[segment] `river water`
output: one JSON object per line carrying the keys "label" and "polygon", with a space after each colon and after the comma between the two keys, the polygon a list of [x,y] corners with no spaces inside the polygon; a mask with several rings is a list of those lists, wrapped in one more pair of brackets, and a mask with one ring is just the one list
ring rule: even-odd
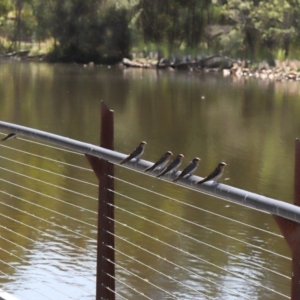
{"label": "river water", "polygon": [[[300,132],[299,82],[276,82],[242,78],[224,77],[220,74],[210,74],[132,69],[102,66],[88,67],[77,65],[2,62],[0,66],[1,87],[0,92],[0,120],[35,128],[93,144],[99,144],[100,100],[104,101],[114,111],[115,125],[115,150],[128,154],[142,139],[148,142],[143,158],[154,161],[167,150],[185,155],[184,165],[196,156],[202,158],[196,175],[205,176],[223,159],[228,165],[222,181],[239,188],[291,203],[293,203],[294,143]],[[153,299],[173,299],[169,293],[180,299],[209,299],[197,294],[196,290],[204,293],[212,299],[244,299],[236,291],[249,299],[288,299],[280,294],[290,295],[290,280],[279,275],[290,276],[290,252],[271,216],[148,177],[135,174],[117,166],[115,175],[123,180],[136,182],[146,188],[182,201],[177,203],[163,196],[156,196],[116,180],[116,190],[120,193],[181,217],[177,219],[153,210],[121,196],[116,196],[116,218],[120,223],[116,225],[116,248],[121,252],[116,254],[116,278],[122,281],[116,283],[117,299],[144,299],[127,285],[131,286]],[[25,248],[1,240],[0,258],[1,262],[0,287],[23,299],[93,299],[95,269],[83,268],[81,262],[95,264],[95,230],[76,223],[78,219],[96,224],[96,215],[88,212],[97,208],[95,199],[84,200],[85,208],[79,211],[68,206],[68,202],[81,206],[83,202],[81,195],[67,196],[66,191],[45,185],[40,187],[31,180],[2,169],[0,185],[1,201],[61,226],[57,229],[41,220],[34,219],[8,206],[1,206],[1,235]],[[66,178],[62,179],[49,173],[40,173],[34,169],[8,161],[5,157],[96,184],[96,179],[92,172],[30,156],[1,146],[1,167],[36,177],[50,183],[97,198],[97,186],[78,183]],[[4,145],[83,167],[89,168],[84,157],[18,140],[7,141]],[[58,198],[63,198],[67,203],[55,203],[50,199],[34,196],[28,191],[10,184],[6,181],[12,181]],[[9,195],[17,196],[73,217],[74,221],[23,202]],[[174,247],[174,249],[130,229],[123,225],[131,226]],[[76,249],[65,243],[60,243],[46,234],[58,236],[81,247]],[[150,265],[161,274],[149,269],[123,254]],[[79,237],[61,229],[67,226],[83,235]],[[126,242],[122,238],[148,249],[148,253]],[[175,264],[163,262],[151,253],[156,253]],[[175,277],[177,282],[169,281],[161,272]],[[14,223],[12,219],[19,220],[33,228]],[[59,290],[65,288],[66,296],[53,289],[53,285]],[[244,226],[229,219],[247,223],[253,227]],[[19,237],[5,228],[30,238]],[[130,210],[133,214],[123,213],[122,209]],[[155,223],[145,221],[137,217],[141,216]],[[128,270],[147,280],[131,275]],[[161,291],[148,282],[161,286]],[[159,224],[173,229],[172,233]],[[177,248],[183,249],[189,253],[179,252]],[[224,215],[227,220],[214,214]],[[9,252],[18,255],[14,258]]]}

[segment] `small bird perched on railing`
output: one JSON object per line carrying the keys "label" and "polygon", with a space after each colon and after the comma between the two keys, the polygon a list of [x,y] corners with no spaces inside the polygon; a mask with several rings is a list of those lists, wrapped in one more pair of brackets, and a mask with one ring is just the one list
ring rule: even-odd
{"label": "small bird perched on railing", "polygon": [[144,141],[142,141],[134,151],[125,158],[119,162],[121,163],[119,164],[123,164],[132,159],[137,158],[135,159],[139,160],[140,156],[144,153],[145,147],[147,143]]}
{"label": "small bird perched on railing", "polygon": [[224,162],[220,162],[216,168],[213,172],[203,179],[195,183],[197,184],[201,184],[208,181],[212,180],[215,181],[220,178],[223,174],[225,169],[225,166],[228,165]]}
{"label": "small bird perched on railing", "polygon": [[144,172],[151,171],[151,172],[158,168],[164,168],[166,166],[170,159],[173,154],[171,151],[167,151],[160,159],[151,166],[145,169]]}
{"label": "small bird perched on railing", "polygon": [[195,157],[183,170],[173,181],[174,182],[175,182],[181,178],[183,178],[189,174],[191,176],[193,172],[197,169],[200,159],[201,158]]}
{"label": "small bird perched on railing", "polygon": [[182,154],[178,154],[176,158],[164,169],[155,177],[158,178],[168,173],[177,169],[181,164],[184,157],[184,155]]}
{"label": "small bird perched on railing", "polygon": [[3,141],[10,139],[15,138],[16,138],[17,134],[15,133],[10,133],[2,139],[0,140]]}

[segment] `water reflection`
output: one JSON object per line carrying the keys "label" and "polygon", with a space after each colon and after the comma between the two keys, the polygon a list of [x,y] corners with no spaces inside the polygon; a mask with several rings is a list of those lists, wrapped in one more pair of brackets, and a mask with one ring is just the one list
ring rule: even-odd
{"label": "water reflection", "polygon": [[[196,156],[202,158],[196,175],[205,176],[221,159],[229,163],[224,178],[229,177],[228,184],[292,203],[293,193],[294,140],[300,129],[299,119],[298,82],[273,82],[248,79],[224,78],[220,75],[133,69],[109,68],[105,67],[85,68],[79,65],[1,63],[0,80],[5,83],[0,91],[1,102],[0,119],[6,121],[32,127],[95,144],[99,143],[99,118],[100,100],[104,100],[115,112],[115,147],[118,151],[129,153],[141,139],[148,142],[144,157],[152,161],[169,149],[175,154],[182,153],[186,156],[183,166]],[[289,281],[250,263],[260,264],[285,275],[290,276],[290,261],[263,250],[273,251],[283,256],[290,256],[289,251],[283,239],[221,218],[217,214],[278,233],[278,229],[270,216],[194,192],[116,167],[116,175],[124,179],[137,180],[144,187],[180,200],[175,202],[167,198],[151,194],[116,181],[116,187],[119,192],[159,209],[163,209],[183,219],[175,219],[119,196],[115,197],[117,205],[154,222],[150,224],[144,220],[117,210],[116,215],[118,220],[160,240],[151,239],[120,225],[115,228],[119,236],[127,237],[129,241],[178,264],[174,266],[166,261],[162,264],[161,259],[117,238],[118,249],[145,263],[150,261],[153,268],[161,269],[167,274],[176,275],[177,283],[171,283],[164,277],[129,259],[118,253],[116,257],[123,267],[164,286],[165,290],[180,298],[195,299],[195,293],[185,285],[219,299],[240,299],[238,295],[211,284],[207,279],[245,295],[252,299],[282,299],[281,295],[271,294],[264,289],[231,274],[226,269],[262,282],[266,286],[289,295]],[[18,249],[18,256],[27,260],[25,264],[5,253],[0,254],[1,260],[16,264],[18,271],[5,266],[5,273],[12,275],[11,280],[1,277],[3,287],[13,291],[21,291],[33,299],[40,299],[31,291],[23,291],[35,285],[33,278],[43,276],[33,264],[41,265],[55,274],[62,268],[74,268],[89,279],[92,275],[78,263],[84,261],[94,266],[95,230],[93,226],[87,227],[77,222],[35,207],[33,213],[57,224],[55,228],[44,222],[12,209],[2,205],[2,213],[17,219],[45,233],[29,230],[5,218],[3,225],[32,239],[17,239],[19,244],[34,252],[27,253],[24,249]],[[51,195],[51,199],[16,187],[0,181],[1,189],[35,203],[95,225],[96,201],[74,194],[71,198],[66,191],[1,170],[4,178],[38,191]],[[61,164],[35,157],[6,148],[0,147],[2,156],[36,165],[41,168],[97,184],[96,179],[92,172],[79,170],[62,163],[74,164],[89,168],[83,156],[72,155],[49,148],[45,149],[19,140],[14,140],[4,145],[48,157],[55,157]],[[11,169],[77,192],[97,198],[97,187],[62,178],[1,159],[1,167]],[[151,298],[160,299],[170,297],[118,268],[117,275],[130,285],[137,286]],[[58,253],[67,253],[71,258],[62,266],[60,259],[50,260],[56,264],[51,266],[37,259],[39,253],[46,253],[49,247],[50,256],[57,257]],[[29,211],[33,207],[2,194],[1,202]],[[116,290],[131,299],[139,296],[135,292],[120,284]],[[77,238],[62,229],[65,225],[89,238]],[[61,198],[75,205],[85,206],[80,210],[52,198]],[[61,238],[75,245],[63,244],[49,237],[46,233]],[[89,283],[82,283],[82,287],[93,290]],[[214,245],[225,252],[213,249],[205,244]],[[250,247],[238,240],[246,241],[257,247]],[[166,245],[172,245],[188,253],[178,251]],[[7,251],[17,251],[10,243]],[[77,282],[79,277],[75,276],[67,280]],[[80,299],[92,299],[83,293]],[[188,272],[178,266],[184,266],[193,272]],[[168,231],[160,225],[170,227],[173,231]],[[31,279],[23,282],[28,273]],[[230,256],[225,253],[229,252],[237,256]],[[9,232],[3,232],[9,239]],[[235,237],[230,241],[227,236]],[[202,258],[210,261],[205,263]]]}

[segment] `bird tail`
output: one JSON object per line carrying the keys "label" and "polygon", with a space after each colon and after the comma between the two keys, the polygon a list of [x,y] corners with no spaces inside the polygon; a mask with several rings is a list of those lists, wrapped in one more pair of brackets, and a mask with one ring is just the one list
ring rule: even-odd
{"label": "bird tail", "polygon": [[16,134],[14,133],[9,133],[9,134],[5,136],[5,137],[0,140],[3,141],[4,141],[11,138],[16,137]]}
{"label": "bird tail", "polygon": [[152,171],[153,170],[153,166],[147,168],[143,171],[145,172]]}
{"label": "bird tail", "polygon": [[167,168],[166,166],[164,169],[163,167],[163,170],[155,177],[158,178],[162,176],[167,172],[165,172]]}
{"label": "bird tail", "polygon": [[195,184],[201,184],[205,182],[207,180],[203,179],[199,181]]}
{"label": "bird tail", "polygon": [[125,163],[127,160],[127,158],[125,158],[118,163],[121,164],[121,165]]}
{"label": "bird tail", "polygon": [[164,174],[165,173],[161,172],[155,177],[158,178],[164,175]]}

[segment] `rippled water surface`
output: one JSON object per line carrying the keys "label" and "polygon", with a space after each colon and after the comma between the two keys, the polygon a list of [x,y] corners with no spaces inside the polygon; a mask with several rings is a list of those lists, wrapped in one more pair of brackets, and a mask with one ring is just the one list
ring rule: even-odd
{"label": "rippled water surface", "polygon": [[[300,131],[299,82],[272,82],[249,79],[224,78],[219,74],[203,74],[135,69],[101,66],[90,68],[74,65],[2,62],[0,66],[1,87],[0,92],[0,119],[94,144],[99,144],[100,101],[104,100],[114,112],[115,124],[115,147],[117,151],[128,153],[143,139],[148,142],[144,157],[152,162],[167,150],[185,155],[184,165],[197,155],[202,159],[195,175],[205,176],[223,159],[228,165],[224,178],[227,184],[291,203],[293,198],[294,142]],[[157,196],[116,180],[116,190],[122,194],[180,217],[174,218],[116,194],[116,205],[133,213],[128,214],[116,209],[116,235],[116,247],[120,252],[116,253],[116,276],[124,283],[116,283],[116,291],[128,300],[142,297],[126,285],[133,286],[153,299],[174,299],[170,295],[131,275],[128,270],[146,279],[179,299],[202,299],[196,291],[203,292],[212,299],[233,300],[242,298],[231,291],[237,291],[249,299],[288,299],[279,294],[290,295],[290,280],[279,275],[290,276],[290,252],[271,216],[142,175],[131,172],[117,166],[115,172],[119,179],[131,181],[169,197]],[[4,147],[0,148],[1,161],[0,202],[7,204],[0,207],[1,219],[1,262],[0,287],[22,299],[64,299],[94,299],[96,239],[97,180],[92,172],[25,154],[29,152],[86,168],[90,168],[83,156],[44,147],[18,139],[9,141],[4,145],[26,152],[20,152]],[[135,259],[176,278],[174,283],[164,276],[125,256],[124,252]],[[14,163],[15,160],[64,175],[61,177]],[[168,247],[164,244],[132,230],[131,226],[174,247]],[[35,177],[45,182],[33,182],[30,178],[18,175],[7,170]],[[148,249],[150,254],[126,242],[121,237]],[[69,176],[92,183],[92,185],[75,182]],[[162,262],[153,252],[175,263]],[[247,227],[227,219],[234,219],[254,227]],[[42,193],[38,194],[20,187],[20,185]],[[71,195],[66,189],[74,190],[78,193]],[[139,215],[154,222],[145,222]],[[23,213],[24,210],[41,219]],[[272,235],[264,231],[272,231],[277,235]],[[66,202],[59,202],[53,198],[62,199]],[[42,295],[37,292],[42,285]],[[87,226],[77,219],[92,225]],[[21,202],[17,197],[28,200]],[[171,228],[171,232],[161,225]],[[271,293],[274,288],[279,293]],[[67,214],[75,219],[66,218]],[[175,249],[184,249],[186,253]]]}

